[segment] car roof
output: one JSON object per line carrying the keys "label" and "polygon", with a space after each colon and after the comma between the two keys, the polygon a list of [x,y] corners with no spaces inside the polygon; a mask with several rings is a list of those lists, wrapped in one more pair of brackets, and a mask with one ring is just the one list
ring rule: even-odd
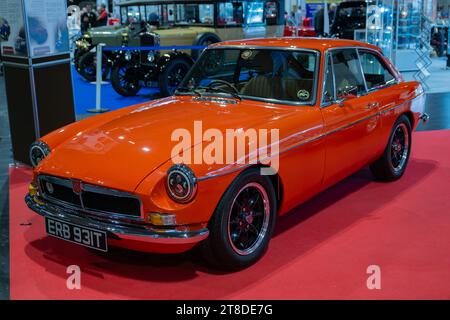
{"label": "car roof", "polygon": [[259,38],[238,40],[226,41],[210,45],[210,47],[231,46],[250,46],[265,47],[294,48],[318,50],[322,52],[330,48],[343,47],[358,47],[372,49],[381,52],[379,47],[359,41],[340,39],[317,38],[309,37],[281,37],[277,38]]}

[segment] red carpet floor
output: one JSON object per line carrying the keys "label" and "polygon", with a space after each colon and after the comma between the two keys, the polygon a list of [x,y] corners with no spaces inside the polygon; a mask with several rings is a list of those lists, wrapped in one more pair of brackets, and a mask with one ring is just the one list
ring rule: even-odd
{"label": "red carpet floor", "polygon": [[[66,242],[45,236],[43,219],[27,209],[23,200],[29,180],[29,172],[24,169],[12,169],[10,173],[11,299],[266,299],[450,299],[450,131],[431,131],[414,134],[413,150],[408,169],[404,177],[399,181],[390,184],[373,182],[368,170],[361,171],[311,200],[279,220],[269,251],[259,263],[244,271],[228,274],[209,269],[194,254],[170,255],[157,255],[125,251],[116,249],[108,254],[99,254]],[[73,264],[79,265],[82,271],[81,290],[66,290],[66,267]],[[368,265],[378,265],[381,269],[381,290],[369,290],[366,285]]]}

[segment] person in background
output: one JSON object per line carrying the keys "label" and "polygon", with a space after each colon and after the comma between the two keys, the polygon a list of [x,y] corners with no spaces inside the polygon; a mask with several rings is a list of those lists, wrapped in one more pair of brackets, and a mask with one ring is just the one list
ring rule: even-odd
{"label": "person in background", "polygon": [[295,18],[295,13],[292,11],[288,16],[288,17],[285,22],[286,24],[286,25],[290,26],[294,26],[296,25]]}
{"label": "person in background", "polygon": [[335,19],[336,14],[337,4],[335,3],[330,3],[329,6],[328,15],[329,13],[329,20],[330,30],[332,25]]}
{"label": "person in background", "polygon": [[324,9],[323,7],[319,7],[321,8],[315,12],[314,17],[314,25],[315,31],[318,37],[325,35],[324,34]]}
{"label": "person in background", "polygon": [[106,5],[102,3],[98,11],[98,15],[97,19],[96,26],[106,26],[107,24],[108,17],[108,13],[106,9]]}
{"label": "person in background", "polygon": [[[314,16],[314,25],[317,36],[329,36],[325,33],[324,26],[324,14],[325,10],[322,6],[319,10],[317,10]],[[334,2],[328,5],[329,29],[330,28],[331,30],[331,27],[335,18],[336,10],[337,6]]]}
{"label": "person in background", "polygon": [[82,33],[86,32],[89,28],[93,27],[95,23],[97,18],[95,13],[92,10],[92,6],[91,4],[87,4],[84,9],[84,11],[81,15],[81,31]]}

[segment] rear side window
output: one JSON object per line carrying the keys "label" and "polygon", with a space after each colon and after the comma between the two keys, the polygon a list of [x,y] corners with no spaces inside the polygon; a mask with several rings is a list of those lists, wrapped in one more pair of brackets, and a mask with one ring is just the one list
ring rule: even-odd
{"label": "rear side window", "polygon": [[357,95],[365,93],[366,89],[362,72],[356,49],[344,49],[340,50],[332,50],[333,70],[334,74],[337,99],[340,99],[349,94],[353,94]]}
{"label": "rear side window", "polygon": [[374,90],[389,84],[395,82],[395,78],[382,60],[379,56],[373,53],[365,51],[360,51],[359,53],[362,67],[368,90]]}

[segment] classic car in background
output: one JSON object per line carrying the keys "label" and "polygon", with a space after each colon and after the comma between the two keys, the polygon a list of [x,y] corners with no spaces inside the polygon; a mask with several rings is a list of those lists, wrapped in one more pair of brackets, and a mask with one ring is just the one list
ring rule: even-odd
{"label": "classic car in background", "polygon": [[[118,66],[112,69],[111,79],[114,87],[119,94],[127,96],[135,95],[144,86],[152,86],[156,84],[160,87],[162,95],[167,95],[171,94],[202,51],[201,47],[224,40],[279,36],[283,35],[284,17],[284,0],[198,0],[194,1],[180,0],[148,0],[146,1],[129,1],[121,3],[120,8],[122,26],[109,26],[90,29],[84,39],[94,46],[102,42],[109,46],[128,46],[132,47],[147,46],[158,43],[162,47],[181,46],[190,46],[196,48],[183,50],[177,50],[177,54],[172,54],[168,51],[145,53],[136,51],[128,52],[123,50],[119,60],[114,59]],[[152,26],[152,30],[146,31],[145,42],[141,36],[141,26],[143,21]],[[152,42],[149,35],[153,35],[155,39]],[[95,75],[95,67],[91,66],[89,70],[94,70]],[[104,70],[110,65],[106,63]]]}
{"label": "classic car in background", "polygon": [[367,3],[366,1],[345,1],[338,4],[336,9],[335,18],[330,30],[331,34],[338,38],[351,40],[355,39],[355,30],[364,30],[366,27]]}
{"label": "classic car in background", "polygon": [[[186,76],[174,96],[106,113],[74,123],[43,137],[31,146],[30,155],[34,170],[26,202],[31,209],[46,218],[47,233],[57,237],[106,252],[108,245],[141,250],[172,253],[186,251],[197,245],[207,259],[221,268],[234,269],[245,268],[260,259],[268,247],[277,216],[285,214],[309,198],[367,165],[377,179],[388,181],[399,179],[405,172],[411,151],[412,133],[420,119],[427,118],[423,111],[424,93],[418,81],[405,82],[378,47],[354,41],[308,38],[271,38],[222,42],[209,46]],[[261,154],[268,145],[258,143],[257,136],[249,136],[248,147],[242,155],[233,148],[233,158],[247,161],[181,162],[175,161],[173,133],[180,128],[192,131],[196,121],[202,121],[203,130],[212,129],[218,134],[227,135],[228,129],[279,130],[279,138],[271,143],[270,152],[265,151],[268,161],[248,162],[253,154]],[[195,152],[199,145],[192,141],[181,153]],[[272,175],[261,175],[261,169],[268,169]],[[251,153],[251,145],[259,146],[257,152]],[[276,144],[278,152],[271,152]]]}

